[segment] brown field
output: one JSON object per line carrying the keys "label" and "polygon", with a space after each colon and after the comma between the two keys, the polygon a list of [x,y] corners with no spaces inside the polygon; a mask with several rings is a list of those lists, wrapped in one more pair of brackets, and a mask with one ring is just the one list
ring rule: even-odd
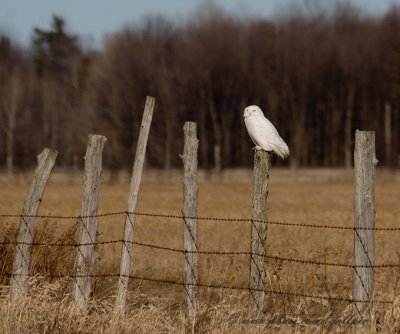
{"label": "brown field", "polygon": [[[0,333],[149,333],[177,333],[191,330],[204,333],[329,332],[335,329],[345,332],[351,329],[350,320],[352,308],[347,302],[273,294],[267,296],[265,315],[256,317],[256,323],[245,323],[254,318],[247,313],[248,294],[237,290],[204,288],[200,289],[200,314],[192,324],[185,317],[182,286],[132,280],[126,316],[116,319],[111,313],[116,283],[116,278],[96,278],[94,295],[87,313],[83,313],[70,302],[70,280],[42,279],[40,275],[71,275],[74,261],[74,248],[34,247],[32,257],[31,279],[29,296],[17,303],[9,300],[7,277],[1,277],[2,287],[0,307]],[[272,170],[270,178],[268,205],[268,219],[272,222],[348,226],[353,226],[353,174],[340,170],[303,170],[294,175],[289,170]],[[353,250],[353,234],[351,230],[317,229],[272,225],[268,227],[267,255],[323,262],[352,264]],[[267,289],[278,292],[351,298],[352,269],[332,266],[303,264],[283,261],[269,260],[267,264]],[[198,215],[202,217],[250,218],[252,203],[252,173],[245,170],[226,171],[221,180],[200,172],[199,208]],[[179,172],[175,172],[168,183],[160,172],[148,171],[144,176],[139,198],[137,211],[151,213],[181,215],[182,189]],[[400,308],[397,300],[399,269],[376,269],[375,300],[396,300],[394,305],[376,304],[367,319],[370,332],[380,331],[397,333],[400,327]],[[250,222],[200,221],[199,226],[200,249],[204,251],[249,251],[250,237]],[[249,256],[237,255],[200,255],[200,282],[205,285],[246,286],[248,280]],[[56,173],[50,179],[40,210],[40,215],[78,215],[80,208],[81,180],[78,175]],[[182,270],[182,253],[134,246],[133,275],[180,282]],[[376,227],[400,227],[400,173],[378,169],[376,184]],[[135,241],[159,246],[182,249],[182,219],[138,216],[135,228]],[[130,179],[124,174],[111,176],[105,173],[101,191],[99,213],[125,211]],[[0,175],[0,214],[19,213],[31,175],[22,175],[11,178]],[[74,242],[76,220],[41,218],[38,222],[35,240],[43,242]],[[376,264],[400,263],[400,232],[377,231],[376,236]],[[121,244],[99,245],[96,269],[98,274],[114,274],[118,272]],[[124,215],[100,217],[98,241],[117,240],[123,237]],[[15,240],[18,218],[1,218],[0,241]],[[1,271],[3,275],[11,270],[13,246],[2,246]],[[267,325],[263,320],[284,318],[294,323]],[[325,318],[324,324],[317,324]]]}

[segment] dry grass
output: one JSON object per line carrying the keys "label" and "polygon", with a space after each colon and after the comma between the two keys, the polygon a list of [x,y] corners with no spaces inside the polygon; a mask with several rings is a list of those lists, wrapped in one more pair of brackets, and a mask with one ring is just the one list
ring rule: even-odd
{"label": "dry grass", "polygon": [[[234,333],[293,332],[297,333],[330,332],[335,329],[345,332],[355,326],[351,307],[348,303],[275,295],[269,296],[266,305],[267,313],[256,317],[247,314],[248,294],[231,290],[201,289],[201,311],[194,324],[185,319],[181,287],[134,280],[131,284],[127,313],[124,317],[114,318],[112,311],[116,280],[112,278],[98,278],[95,282],[94,298],[85,314],[70,301],[71,281],[42,279],[40,275],[71,274],[74,260],[74,248],[34,247],[33,252],[31,273],[37,275],[30,280],[30,295],[26,298],[13,303],[9,299],[7,277],[0,278],[4,287],[0,294],[0,333],[132,333],[147,332],[172,333],[190,331],[209,333],[229,332]],[[272,170],[268,203],[270,221],[349,226],[353,224],[353,194],[352,175],[339,170],[303,170],[295,177],[287,170]],[[269,225],[267,254],[292,258],[352,264],[353,236],[350,231],[298,228]],[[267,289],[279,292],[290,291],[305,294],[351,297],[352,269],[324,266],[316,266],[269,260],[267,268]],[[245,171],[228,171],[220,181],[200,174],[199,215],[212,217],[249,218],[251,214],[252,188],[251,172]],[[177,172],[168,183],[158,173],[149,171],[144,178],[138,204],[138,211],[180,215],[182,199],[181,183]],[[200,248],[204,250],[227,251],[248,251],[250,225],[244,222],[199,221]],[[200,260],[200,277],[203,284],[247,286],[249,260],[247,256],[229,256],[201,255]],[[51,178],[39,212],[44,215],[75,215],[79,214],[81,189],[80,176],[56,174]],[[182,269],[182,254],[134,246],[133,274],[148,277],[180,281]],[[377,227],[398,227],[400,219],[400,174],[378,170],[376,190]],[[173,248],[182,248],[182,223],[180,219],[137,217],[135,241]],[[129,184],[127,175],[105,176],[100,199],[100,213],[125,210]],[[0,213],[16,213],[20,212],[30,176],[24,175],[11,179],[0,176]],[[39,219],[35,241],[74,242],[76,226],[73,220]],[[397,302],[392,306],[377,305],[366,320],[372,330],[397,333],[400,328],[400,308]],[[376,232],[376,263],[399,263],[399,233]],[[398,269],[380,269],[376,271],[375,298],[393,300],[398,294]],[[98,246],[97,274],[117,273],[120,254],[119,245]],[[123,231],[123,215],[100,218],[98,241],[121,239]],[[14,240],[18,219],[3,218],[0,227],[0,241]],[[5,246],[0,249],[0,273],[10,273],[13,247]]]}

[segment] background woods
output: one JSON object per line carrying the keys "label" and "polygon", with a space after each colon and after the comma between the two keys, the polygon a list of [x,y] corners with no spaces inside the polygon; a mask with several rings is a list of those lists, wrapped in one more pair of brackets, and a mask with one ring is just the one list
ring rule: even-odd
{"label": "background woods", "polygon": [[201,6],[196,14],[184,23],[171,22],[162,17],[151,17],[136,26],[129,26],[107,37],[101,49],[93,51],[85,51],[78,38],[66,31],[63,18],[54,17],[50,29],[34,29],[30,48],[24,50],[6,36],[0,36],[0,166],[12,173],[15,168],[27,167],[34,162],[33,157],[45,146],[51,146],[60,152],[59,163],[69,168],[82,164],[83,149],[88,133],[103,133],[108,139],[108,148],[104,151],[106,167],[113,169],[129,167],[140,124],[142,108],[146,95],[153,95],[158,100],[149,139],[148,164],[168,169],[180,165],[179,154],[183,145],[179,134],[185,120],[198,122],[199,150],[199,165],[204,168],[249,166],[252,162],[251,142],[243,125],[242,112],[247,104],[258,104],[274,124],[291,149],[291,158],[279,164],[297,164],[301,166],[350,166],[354,143],[352,135],[357,128],[375,130],[378,158],[383,165],[392,166],[398,165],[400,81],[400,7],[394,7],[382,17],[369,17],[350,5],[340,4],[328,11],[315,9],[306,13],[299,8],[289,10],[273,20],[232,17],[213,5]]}

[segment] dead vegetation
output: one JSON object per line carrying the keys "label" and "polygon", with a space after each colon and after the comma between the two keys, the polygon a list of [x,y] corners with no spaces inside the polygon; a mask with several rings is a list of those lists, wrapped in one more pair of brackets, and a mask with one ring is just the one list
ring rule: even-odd
{"label": "dead vegetation", "polygon": [[[394,305],[374,304],[370,317],[359,319],[353,314],[351,305],[345,302],[292,296],[285,293],[351,298],[352,269],[272,260],[267,262],[267,290],[276,292],[267,296],[266,313],[256,316],[247,313],[248,291],[206,288],[200,289],[201,310],[194,322],[189,322],[184,313],[182,286],[136,280],[131,280],[127,311],[124,316],[117,317],[112,313],[116,287],[116,277],[99,277],[95,279],[94,294],[86,313],[78,309],[71,301],[71,280],[46,277],[73,274],[74,247],[33,247],[29,296],[13,303],[9,298],[7,273],[11,270],[14,245],[1,245],[0,250],[1,257],[0,332],[5,333],[134,333],[142,332],[172,333],[193,331],[197,333],[243,333],[285,332],[304,333],[344,332],[366,323],[370,332],[397,333],[400,328],[400,307],[397,299],[399,270],[395,268],[376,269],[375,300],[395,300]],[[288,171],[273,170],[268,201],[270,221],[325,225],[353,226],[353,193],[352,176],[342,171],[302,171],[295,177]],[[353,236],[351,230],[316,229],[270,225],[268,229],[267,255],[334,263],[352,264]],[[213,180],[201,176],[199,199],[199,215],[205,217],[249,218],[251,211],[252,178],[249,171],[231,171],[223,176],[222,180]],[[199,222],[200,250],[215,251],[249,251],[250,226],[248,222],[211,221]],[[138,203],[138,211],[180,215],[182,191],[178,173],[169,183],[148,172],[144,179]],[[199,260],[201,284],[207,285],[248,286],[249,258],[244,255],[232,256],[200,255]],[[182,254],[145,247],[134,245],[133,275],[180,282],[182,274]],[[56,174],[52,176],[44,197],[40,213],[44,215],[78,215],[81,187],[78,175],[70,178]],[[182,249],[182,223],[180,219],[157,217],[138,217],[135,234],[136,241],[164,247]],[[378,170],[376,189],[377,227],[398,227],[400,209],[397,202],[400,194],[399,174]],[[38,221],[35,243],[75,243],[76,221],[44,218]],[[100,197],[100,213],[125,210],[129,184],[122,178],[110,182],[106,176]],[[20,211],[28,182],[0,178],[0,213],[16,213]],[[376,264],[399,263],[398,232],[376,232]],[[96,274],[118,274],[120,244],[97,246]],[[117,240],[122,238],[124,217],[117,215],[100,219],[98,241]],[[15,241],[18,218],[1,218],[0,241]]]}

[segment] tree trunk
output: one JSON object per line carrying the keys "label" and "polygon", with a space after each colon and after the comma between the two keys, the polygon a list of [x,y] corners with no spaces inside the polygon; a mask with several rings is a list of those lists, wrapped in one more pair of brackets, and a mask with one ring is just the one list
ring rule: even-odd
{"label": "tree trunk", "polygon": [[201,160],[203,168],[207,170],[209,168],[208,159],[208,136],[206,121],[206,108],[202,107],[200,110],[200,125],[199,123],[200,130],[199,132],[200,140],[202,144],[200,147]]}
{"label": "tree trunk", "polygon": [[214,150],[214,151],[215,173],[220,174],[222,169],[221,162],[221,155],[222,139],[222,135],[220,126],[218,122],[218,118],[216,109],[213,101],[209,98],[208,97],[208,102],[209,110],[212,121],[215,141]]}
{"label": "tree trunk", "polygon": [[166,181],[170,181],[171,177],[171,173],[172,155],[171,150],[172,152],[172,139],[173,133],[172,128],[173,128],[172,124],[171,115],[166,113],[165,116],[166,136],[165,140],[164,159],[164,172]]}
{"label": "tree trunk", "polygon": [[391,159],[392,151],[391,147],[392,139],[392,128],[391,124],[392,118],[391,106],[390,103],[386,103],[385,106],[385,162],[387,166],[391,166]]}
{"label": "tree trunk", "polygon": [[353,107],[354,103],[354,99],[355,89],[353,84],[351,84],[348,92],[346,104],[345,115],[345,166],[346,170],[350,170],[352,166],[352,130]]}
{"label": "tree trunk", "polygon": [[18,104],[21,97],[21,80],[19,72],[17,72],[12,74],[10,81],[9,101],[7,111],[8,111],[7,115],[6,144],[6,152],[7,172],[9,175],[14,173],[15,138],[16,125],[18,108]]}
{"label": "tree trunk", "polygon": [[307,142],[305,136],[305,113],[304,109],[301,104],[296,107],[292,104],[292,108],[297,108],[297,114],[294,115],[297,116],[293,118],[294,136],[294,154],[291,160],[291,167],[294,171],[305,162],[307,151]]}
{"label": "tree trunk", "polygon": [[12,175],[14,172],[14,162],[15,136],[16,116],[16,111],[11,109],[9,114],[8,117],[8,127],[6,132],[7,134],[6,139],[7,143],[6,145],[7,149],[6,150],[7,172],[8,175]]}

